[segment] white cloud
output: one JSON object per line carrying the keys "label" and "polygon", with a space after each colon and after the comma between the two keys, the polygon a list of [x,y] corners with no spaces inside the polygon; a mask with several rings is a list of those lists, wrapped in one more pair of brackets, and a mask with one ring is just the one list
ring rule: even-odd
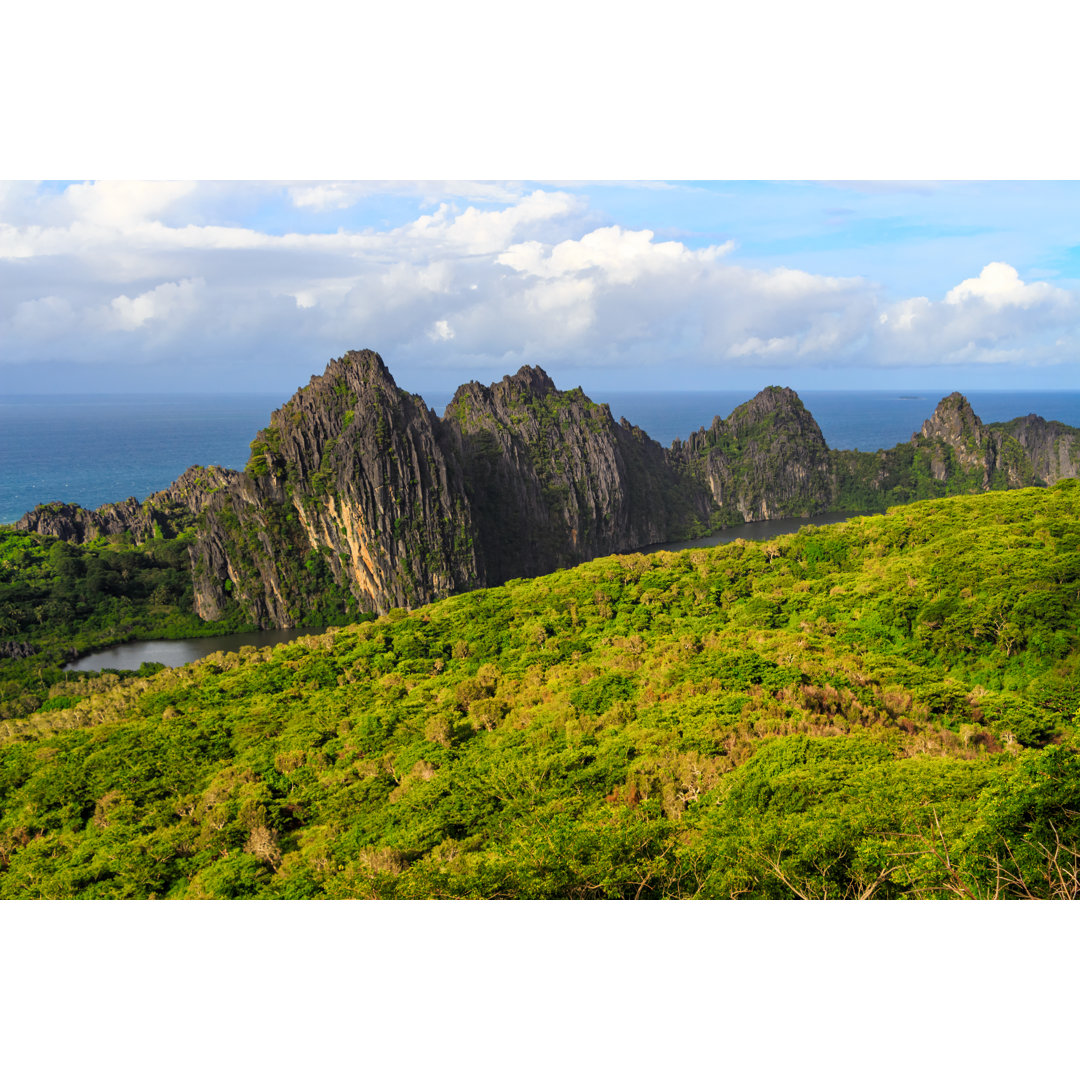
{"label": "white cloud", "polygon": [[101,225],[126,226],[145,221],[157,220],[164,211],[194,192],[196,185],[189,181],[119,181],[108,180],[68,185],[59,201],[66,205],[75,220]]}
{"label": "white cloud", "polygon": [[350,208],[370,195],[386,195],[417,199],[425,206],[439,204],[449,198],[462,198],[470,202],[511,204],[518,202],[525,194],[522,184],[461,181],[452,181],[435,184],[430,182],[369,182],[340,182],[291,185],[288,189],[289,198],[295,207],[318,212]]}
{"label": "white cloud", "polygon": [[195,314],[200,302],[200,294],[206,283],[200,279],[186,279],[182,281],[165,283],[132,298],[124,295],[113,298],[103,313],[103,324],[127,331],[139,329],[151,320],[174,320]]}
{"label": "white cloud", "polygon": [[903,300],[894,304],[886,311],[881,313],[879,323],[893,331],[911,331],[915,326],[918,320],[926,318],[932,311],[932,305],[927,297],[916,297]]}
{"label": "white cloud", "polygon": [[732,358],[740,358],[750,356],[766,357],[792,353],[796,349],[798,342],[794,337],[780,338],[776,337],[765,340],[754,336],[731,345],[726,354]]}
{"label": "white cloud", "polygon": [[442,203],[434,214],[422,216],[400,232],[405,236],[430,244],[445,245],[467,254],[498,254],[507,248],[522,229],[566,216],[579,207],[579,199],[567,193],[538,190],[531,193],[512,206],[500,211],[483,211],[471,206],[458,214],[448,203]]}
{"label": "white cloud", "polygon": [[[1025,282],[1011,265],[995,261],[935,299],[917,295],[889,301],[870,280],[819,275],[793,267],[762,269],[733,262],[734,241],[696,249],[645,230],[596,221],[583,197],[560,190],[488,190],[489,202],[457,207],[449,199],[397,229],[273,234],[210,213],[211,195],[193,185],[79,184],[56,193],[17,185],[0,188],[0,361],[34,359],[47,340],[51,355],[107,356],[138,361],[232,355],[239,365],[258,355],[280,363],[362,347],[378,348],[393,368],[458,362],[466,373],[485,368],[512,370],[519,364],[773,366],[1049,363],[1076,357],[1080,315],[1076,294],[1040,281]],[[277,196],[314,211],[371,190],[372,185],[323,184],[293,187]]]}
{"label": "white cloud", "polygon": [[732,243],[693,252],[680,243],[671,241],[655,243],[652,230],[627,231],[617,225],[595,229],[578,240],[569,239],[549,247],[534,240],[512,245],[497,258],[497,262],[531,276],[556,278],[590,270],[599,270],[611,283],[628,284],[645,274],[675,272],[689,268],[693,265],[707,263],[732,250]]}
{"label": "white cloud", "polygon": [[15,309],[12,319],[12,325],[18,332],[27,334],[36,338],[57,336],[69,330],[77,318],[72,305],[66,298],[54,296],[46,296],[37,299],[20,302]]}
{"label": "white cloud", "polygon": [[363,191],[354,185],[335,183],[290,187],[289,194],[294,206],[319,211],[325,211],[333,209],[344,209],[353,205],[363,197]]}
{"label": "white cloud", "polygon": [[945,299],[947,303],[957,305],[973,300],[980,300],[997,309],[1009,306],[1028,308],[1034,305],[1069,300],[1069,294],[1044,282],[1025,284],[1014,267],[1004,262],[992,262],[984,267],[978,278],[966,279],[948,292]]}
{"label": "white cloud", "polygon": [[1076,294],[1041,282],[1024,283],[1015,268],[1001,261],[985,265],[978,277],[964,279],[937,302],[925,297],[909,298],[887,306],[881,314],[874,341],[873,360],[882,364],[924,363],[1000,364],[1004,363],[1035,364],[1072,359],[1074,346],[1059,334],[1061,330],[1080,326],[1080,307]]}

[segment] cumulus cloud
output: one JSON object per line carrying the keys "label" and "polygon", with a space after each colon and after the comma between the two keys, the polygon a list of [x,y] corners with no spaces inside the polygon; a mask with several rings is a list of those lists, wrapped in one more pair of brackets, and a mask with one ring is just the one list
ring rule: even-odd
{"label": "cumulus cloud", "polygon": [[[735,262],[733,241],[702,248],[592,218],[585,196],[560,190],[502,191],[460,207],[449,196],[399,228],[274,234],[213,214],[210,196],[197,184],[77,184],[58,191],[12,186],[0,190],[0,363],[62,354],[157,362],[231,356],[238,365],[334,356],[351,347],[377,347],[395,369],[456,364],[467,377],[481,370],[507,371],[525,362],[581,366],[686,365],[738,368],[785,366],[1051,363],[1074,357],[1080,323],[1076,294],[1040,281],[1025,282],[1009,264],[994,261],[937,297],[887,298],[866,278],[817,275],[793,267],[764,269]],[[279,194],[295,206],[322,212],[364,193],[349,184],[297,186]],[[187,211],[200,206],[198,223]]]}
{"label": "cumulus cloud", "polygon": [[480,210],[471,206],[460,212],[455,212],[449,204],[443,202],[435,213],[422,216],[397,234],[426,245],[448,246],[463,254],[497,254],[505,250],[523,230],[570,214],[579,204],[579,199],[567,193],[538,190],[528,195],[512,206],[500,211]]}
{"label": "cumulus cloud", "polygon": [[973,300],[986,302],[991,308],[1000,309],[1009,306],[1027,308],[1040,304],[1068,303],[1071,295],[1044,282],[1025,284],[1014,267],[1004,262],[993,262],[985,266],[978,277],[966,279],[946,294],[946,302],[957,305]]}
{"label": "cumulus cloud", "polygon": [[200,302],[199,294],[206,284],[202,279],[186,279],[179,282],[164,283],[133,298],[123,295],[113,298],[103,312],[105,325],[125,331],[137,330],[151,320],[169,320],[176,321],[196,313]]}
{"label": "cumulus cloud", "polygon": [[121,227],[159,219],[163,212],[194,192],[196,185],[192,182],[97,181],[68,185],[58,203],[68,210],[72,218],[85,223]]}
{"label": "cumulus cloud", "polygon": [[648,273],[668,273],[691,265],[707,263],[733,249],[733,242],[699,251],[691,251],[678,242],[655,242],[652,230],[625,230],[616,225],[596,229],[577,240],[566,240],[549,247],[533,240],[511,245],[496,261],[528,275],[546,278],[559,278],[591,270],[600,271],[612,283],[627,284]]}
{"label": "cumulus cloud", "polygon": [[1080,329],[1080,304],[1075,293],[1042,282],[1024,283],[1015,267],[1001,261],[985,265],[977,277],[967,278],[948,291],[942,301],[935,302],[925,297],[909,298],[887,306],[880,314],[875,354],[879,362],[887,364],[910,362],[912,357],[923,363],[980,364],[1022,363],[1043,364],[1072,358],[1075,342],[1060,332]]}

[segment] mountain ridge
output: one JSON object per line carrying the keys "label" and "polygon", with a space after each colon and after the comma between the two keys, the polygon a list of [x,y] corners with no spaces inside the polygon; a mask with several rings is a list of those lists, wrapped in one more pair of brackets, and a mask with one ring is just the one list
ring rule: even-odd
{"label": "mountain ridge", "polygon": [[913,499],[1045,484],[1080,475],[1080,430],[1032,415],[985,426],[961,393],[948,394],[909,442],[872,453],[830,450],[816,421],[792,389],[771,385],[724,417],[666,448],[578,388],[561,392],[543,368],[527,366],[491,385],[463,383],[440,417],[417,396],[400,389],[379,354],[365,349],[336,359],[274,412],[255,440],[244,472],[194,466],[165,491],[88,511],[70,504],[46,504],[23,516],[17,528],[77,541],[127,532],[135,540],[189,533],[196,614],[211,621],[236,602],[259,625],[284,627],[412,607],[461,591],[541,574],[612,553],[698,536],[741,522],[842,510],[875,511]]}

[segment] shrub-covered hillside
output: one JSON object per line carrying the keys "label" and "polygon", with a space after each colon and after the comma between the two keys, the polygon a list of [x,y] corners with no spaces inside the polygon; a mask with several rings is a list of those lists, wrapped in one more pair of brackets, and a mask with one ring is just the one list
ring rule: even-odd
{"label": "shrub-covered hillside", "polygon": [[926,502],[760,544],[606,558],[548,576],[466,594],[269,650],[214,655],[192,667],[64,689],[71,704],[0,725],[0,897],[832,897],[1067,896],[1077,893],[1080,779],[1076,740],[1080,693],[1080,481],[1055,486]]}

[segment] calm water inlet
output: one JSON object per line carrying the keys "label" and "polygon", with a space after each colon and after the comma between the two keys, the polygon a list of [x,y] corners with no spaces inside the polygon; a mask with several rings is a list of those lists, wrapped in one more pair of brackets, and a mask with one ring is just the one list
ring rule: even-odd
{"label": "calm water inlet", "polygon": [[106,668],[122,670],[137,670],[143,662],[160,663],[170,667],[180,666],[219,651],[235,652],[248,645],[258,648],[285,643],[299,637],[323,633],[323,629],[268,630],[228,635],[173,640],[135,641],[107,648],[82,657],[65,666],[66,671],[99,671]]}
{"label": "calm water inlet", "polygon": [[780,518],[767,521],[747,523],[730,527],[708,536],[689,540],[650,545],[638,550],[646,554],[661,551],[677,551],[723,545],[741,539],[749,541],[763,541],[797,532],[806,525],[818,526],[842,522],[854,517],[869,515],[840,512],[833,512],[806,518]]}

